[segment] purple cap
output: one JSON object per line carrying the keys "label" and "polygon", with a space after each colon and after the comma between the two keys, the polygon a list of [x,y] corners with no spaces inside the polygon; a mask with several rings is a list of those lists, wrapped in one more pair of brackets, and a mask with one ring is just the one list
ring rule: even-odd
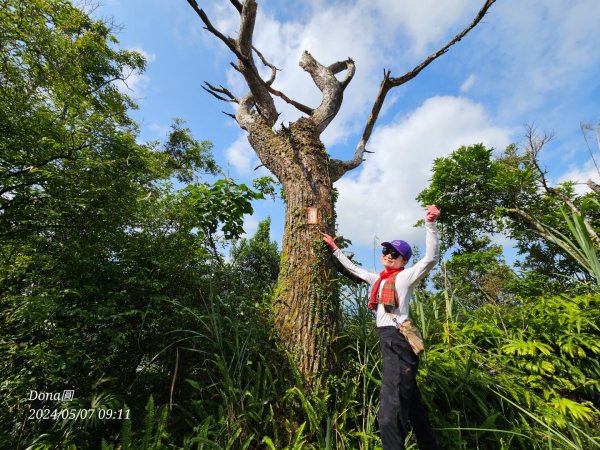
{"label": "purple cap", "polygon": [[384,242],[380,245],[387,247],[390,247],[394,249],[402,256],[408,261],[412,255],[412,249],[410,245],[406,242],[402,240],[395,240],[390,242]]}

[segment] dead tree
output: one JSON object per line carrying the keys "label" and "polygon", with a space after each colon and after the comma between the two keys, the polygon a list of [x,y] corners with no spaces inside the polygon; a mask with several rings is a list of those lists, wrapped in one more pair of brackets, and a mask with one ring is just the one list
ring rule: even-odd
{"label": "dead tree", "polygon": [[[357,145],[352,158],[344,161],[330,158],[320,138],[321,134],[335,117],[342,103],[344,91],[355,74],[355,62],[349,59],[324,66],[305,50],[299,62],[300,67],[310,75],[322,94],[321,104],[315,108],[299,103],[273,87],[277,69],[253,44],[253,36],[257,14],[256,0],[229,0],[241,18],[237,37],[226,36],[212,24],[208,16],[195,0],[187,0],[202,21],[206,29],[224,43],[238,60],[231,65],[245,78],[249,91],[243,97],[237,97],[225,87],[205,83],[205,89],[220,100],[237,104],[236,113],[231,115],[247,134],[248,140],[261,162],[281,183],[285,199],[285,224],[281,256],[281,268],[273,303],[274,326],[282,343],[294,358],[301,373],[305,375],[313,374],[328,367],[330,344],[335,333],[340,307],[333,283],[334,271],[331,259],[325,248],[320,235],[321,230],[333,234],[335,227],[334,195],[333,183],[363,162],[367,144],[387,94],[391,89],[409,81],[461,39],[480,22],[495,0],[487,0],[469,25],[446,44],[411,70],[400,77],[394,77],[386,70],[363,133]],[[301,111],[306,115],[286,127],[274,128],[279,115],[275,105],[276,96]],[[307,208],[318,208],[318,226],[308,224]],[[257,68],[257,60],[271,70],[269,79],[262,79]],[[335,76],[345,72],[342,80]]]}

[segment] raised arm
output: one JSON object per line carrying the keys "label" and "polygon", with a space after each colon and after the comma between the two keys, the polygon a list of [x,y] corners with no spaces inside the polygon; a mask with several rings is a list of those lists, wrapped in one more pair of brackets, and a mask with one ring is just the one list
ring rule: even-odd
{"label": "raised arm", "polygon": [[348,258],[343,253],[337,246],[334,241],[333,237],[323,232],[323,239],[329,246],[333,250],[333,254],[344,267],[351,273],[355,276],[365,281],[370,284],[373,284],[377,279],[380,275],[368,271],[355,264]]}
{"label": "raised arm", "polygon": [[427,275],[428,272],[435,266],[439,259],[439,241],[437,231],[437,226],[436,221],[440,214],[440,210],[434,205],[430,205],[427,210],[425,219],[426,239],[426,248],[424,257],[413,265],[412,267],[406,270],[406,275],[408,275],[408,281],[412,284],[416,283]]}

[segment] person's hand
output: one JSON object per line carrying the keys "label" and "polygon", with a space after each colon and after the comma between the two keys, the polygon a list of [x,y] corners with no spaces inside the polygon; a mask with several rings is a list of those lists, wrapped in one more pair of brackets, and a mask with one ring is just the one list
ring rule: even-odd
{"label": "person's hand", "polygon": [[425,217],[426,222],[432,222],[436,221],[439,216],[441,212],[436,206],[432,204],[433,205],[429,205],[426,211],[426,219]]}
{"label": "person's hand", "polygon": [[337,246],[334,241],[333,237],[327,234],[322,232],[324,242],[326,242],[334,251],[337,250]]}

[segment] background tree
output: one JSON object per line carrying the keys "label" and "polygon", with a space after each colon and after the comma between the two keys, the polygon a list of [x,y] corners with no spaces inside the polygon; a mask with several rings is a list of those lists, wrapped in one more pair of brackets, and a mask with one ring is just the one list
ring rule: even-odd
{"label": "background tree", "polygon": [[[102,436],[114,431],[120,424],[92,421],[27,420],[28,408],[57,408],[56,402],[28,402],[29,391],[61,392],[66,389],[75,389],[77,408],[120,408],[126,403],[140,414],[152,390],[157,401],[167,403],[176,353],[169,340],[174,329],[185,328],[191,321],[189,308],[202,309],[210,298],[214,269],[225,264],[213,248],[220,236],[239,238],[244,213],[252,212],[251,201],[261,194],[230,180],[203,182],[200,176],[219,174],[211,152],[212,144],[195,140],[181,120],[175,120],[165,143],[138,143],[138,128],[127,113],[134,105],[115,83],[145,66],[140,54],[119,49],[109,24],[91,19],[85,12],[62,0],[7,0],[0,11],[0,243],[0,422],[1,448],[25,448],[36,435],[46,435],[49,448],[65,448],[75,439],[83,445],[97,444]],[[172,187],[173,179],[190,186],[180,193]]]}
{"label": "background tree", "polygon": [[[256,0],[230,0],[240,17],[239,33],[235,38],[226,36],[213,25],[204,10],[200,8],[195,0],[187,1],[199,16],[207,29],[225,44],[238,60],[233,66],[244,78],[250,92],[238,98],[226,88],[206,83],[205,89],[219,99],[237,104],[237,109],[233,117],[241,128],[247,132],[248,140],[264,166],[271,171],[282,185],[285,199],[285,223],[278,285],[273,300],[274,323],[281,341],[296,359],[300,370],[305,375],[317,372],[328,363],[327,351],[339,316],[339,304],[331,282],[334,278],[332,262],[320,240],[321,230],[334,234],[335,220],[333,183],[362,163],[366,146],[387,94],[392,89],[410,80],[462,38],[479,23],[495,0],[487,0],[470,25],[413,69],[400,77],[392,77],[390,71],[386,70],[371,112],[352,159],[344,161],[330,158],[319,136],[336,116],[342,103],[344,90],[352,80],[355,70],[354,60],[349,59],[325,65],[319,62],[308,52],[304,52],[299,63],[301,68],[310,75],[322,94],[322,103],[315,108],[301,104],[273,87],[277,70],[260,51],[252,45],[257,9]],[[279,129],[274,129],[279,114],[275,105],[275,99],[280,99],[294,106],[307,116]],[[317,207],[320,226],[308,226],[307,207]],[[255,57],[270,70],[270,78],[264,79],[260,76]],[[335,76],[343,72],[345,76],[341,80]]]}
{"label": "background tree", "polygon": [[518,265],[526,272],[531,271],[536,274],[530,281],[537,279],[537,283],[550,280],[560,284],[568,283],[569,279],[588,280],[595,277],[586,267],[586,257],[579,256],[580,252],[571,231],[567,225],[569,217],[573,214],[580,220],[581,230],[589,239],[589,245],[593,248],[599,248],[595,230],[600,212],[597,200],[597,193],[591,192],[584,195],[575,195],[571,181],[552,187],[539,160],[539,153],[549,139],[547,135],[540,137],[529,127],[524,146],[510,145],[499,155],[479,144],[459,148],[448,156],[436,159],[433,165],[433,175],[429,187],[419,194],[418,199],[424,204],[435,202],[445,209],[444,216],[440,220],[444,228],[443,238],[446,249],[452,247],[458,255],[478,252],[481,239],[492,233],[503,233],[515,240],[518,253],[526,257]]}
{"label": "background tree", "polygon": [[447,290],[455,302],[459,303],[461,308],[472,310],[487,303],[506,303],[515,297],[511,292],[512,286],[516,279],[516,275],[506,263],[502,255],[502,246],[493,244],[489,237],[485,236],[476,240],[472,238],[469,250],[456,250],[448,261],[444,262],[439,271],[434,275],[434,283],[437,289],[441,291]]}
{"label": "background tree", "polygon": [[[268,294],[274,288],[279,272],[279,253],[276,242],[270,240],[270,228],[271,220],[268,218],[259,223],[258,229],[253,237],[249,239],[243,239],[231,248],[231,256],[232,260],[230,264],[239,278],[234,285],[234,292],[244,292],[251,296],[262,295]],[[262,298],[255,298],[254,301],[262,301]]]}

